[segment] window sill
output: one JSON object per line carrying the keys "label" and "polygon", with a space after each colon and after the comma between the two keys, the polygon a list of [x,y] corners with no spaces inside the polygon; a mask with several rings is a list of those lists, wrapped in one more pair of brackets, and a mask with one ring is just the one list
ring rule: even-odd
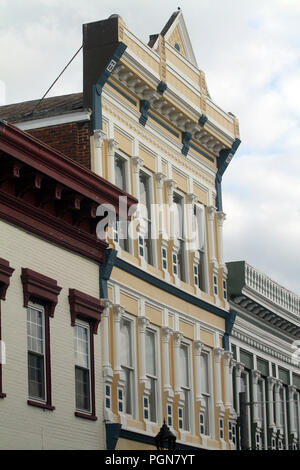
{"label": "window sill", "polygon": [[35,401],[31,400],[29,400],[27,401],[28,405],[38,407],[44,409],[50,410],[51,411],[55,410],[55,407],[51,405]]}
{"label": "window sill", "polygon": [[4,393],[0,393],[0,399],[2,399],[6,397],[6,394]]}
{"label": "window sill", "polygon": [[95,421],[98,419],[97,416],[84,413],[80,412],[74,412],[75,416],[81,418],[90,420]]}

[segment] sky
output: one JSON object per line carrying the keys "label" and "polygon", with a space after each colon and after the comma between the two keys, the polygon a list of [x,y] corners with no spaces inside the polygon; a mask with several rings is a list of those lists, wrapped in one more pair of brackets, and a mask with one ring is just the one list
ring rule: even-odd
{"label": "sky", "polygon": [[[300,183],[300,0],[185,0],[165,0],[159,4],[146,0],[16,0],[0,0],[0,105],[40,98],[81,45],[83,23],[104,19],[115,13],[119,14],[133,33],[147,43],[150,34],[158,33],[179,5],[182,9],[199,68],[205,72],[210,95],[216,104],[238,116],[242,143],[223,178],[223,208],[227,216],[224,226],[224,248],[226,261],[244,260],[288,289],[300,295]],[[82,56],[80,53],[47,96],[82,91]]]}

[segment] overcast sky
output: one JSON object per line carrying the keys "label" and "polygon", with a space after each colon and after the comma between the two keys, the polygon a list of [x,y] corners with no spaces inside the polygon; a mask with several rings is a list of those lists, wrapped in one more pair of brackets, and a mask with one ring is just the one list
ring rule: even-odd
{"label": "overcast sky", "polygon": [[[205,71],[209,90],[214,101],[226,111],[231,111],[239,118],[242,143],[223,178],[223,203],[227,218],[225,225],[225,253],[227,261],[244,260],[294,292],[300,295],[300,183],[300,0],[182,0],[178,2],[167,0],[160,2],[135,0],[0,0],[0,104],[7,104],[41,97],[81,44],[83,23],[103,19],[114,13],[119,13],[132,31],[146,43],[149,35],[159,32],[172,13],[179,5],[183,11],[199,67]],[[82,91],[82,56],[79,54],[68,70],[52,90],[49,96]]]}

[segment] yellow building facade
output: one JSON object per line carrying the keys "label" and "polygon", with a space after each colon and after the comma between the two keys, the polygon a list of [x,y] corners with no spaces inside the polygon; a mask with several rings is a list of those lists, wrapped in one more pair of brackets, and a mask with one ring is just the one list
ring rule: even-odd
{"label": "yellow building facade", "polygon": [[230,375],[232,354],[228,350],[228,337],[231,321],[226,291],[227,272],[223,255],[223,223],[226,218],[222,208],[221,187],[222,176],[240,142],[238,120],[215,104],[209,94],[204,73],[198,67],[182,13],[179,9],[171,17],[160,34],[151,36],[147,45],[134,35],[119,16],[113,14],[108,20],[83,25],[84,89],[84,106],[92,109],[92,126],[90,139],[93,171],[134,196],[140,203],[128,227],[125,219],[111,226],[108,235],[112,254],[117,253],[109,281],[104,269],[100,274],[101,295],[104,308],[101,325],[103,352],[104,396],[104,412],[107,434],[107,447],[111,449],[154,449],[154,439],[164,420],[176,437],[178,449],[235,449],[235,415],[232,405],[232,392]]}

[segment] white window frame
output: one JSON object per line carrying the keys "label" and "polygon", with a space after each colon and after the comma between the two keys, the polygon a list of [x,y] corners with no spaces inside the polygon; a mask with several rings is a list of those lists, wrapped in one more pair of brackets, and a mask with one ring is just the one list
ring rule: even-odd
{"label": "white window frame", "polygon": [[[136,331],[136,321],[135,317],[131,315],[126,312],[124,312],[121,317],[130,322],[131,335],[132,341],[131,345],[132,347],[132,367],[131,365],[132,373],[132,389],[131,406],[132,414],[129,414],[124,411],[125,406],[126,394],[123,388],[123,412],[119,413],[134,418],[138,417],[138,403],[137,396],[138,398],[137,381],[137,366]],[[121,353],[120,362],[120,366],[123,370],[122,361],[122,355]],[[120,327],[120,335],[121,333],[121,325]]]}
{"label": "white window frame", "polygon": [[[209,275],[208,260],[207,237],[207,232],[206,213],[205,206],[199,202],[195,202],[193,209],[193,216],[196,218],[195,211],[199,206],[203,211],[204,233],[204,246],[203,250],[197,250],[199,253],[199,262],[196,264],[198,272],[198,281],[197,286],[202,292],[209,293]],[[200,287],[199,282],[203,275],[204,288],[203,291]],[[193,271],[193,277],[195,278],[194,269]],[[194,280],[195,285],[195,279]],[[199,225],[199,221],[198,222]]]}
{"label": "white window frame", "polygon": [[[75,407],[76,411],[84,413],[91,413],[92,411],[92,394],[91,373],[91,360],[90,339],[90,324],[87,322],[81,321],[83,320],[76,319],[75,324],[75,328],[78,326],[86,329],[88,333],[87,335],[88,341],[88,368],[89,376],[88,374],[89,380],[89,409],[90,410],[77,408],[76,403],[76,382],[75,385]],[[76,368],[81,366],[77,366],[75,358],[75,348],[74,351],[74,371]],[[74,330],[74,334],[75,332],[77,330]]]}
{"label": "white window frame", "polygon": [[[203,347],[201,352],[201,356],[207,356],[207,365],[208,377],[209,393],[204,393],[201,387],[201,395],[207,397],[208,406],[208,410],[204,411],[207,413],[208,412],[209,434],[203,434],[208,437],[214,437],[215,433],[214,414],[214,390],[212,362],[212,350],[209,348]],[[205,415],[204,417],[204,427],[205,425]]]}
{"label": "white window frame", "polygon": [[[288,423],[287,402],[287,389],[286,387],[282,385],[279,390],[280,408],[280,420],[281,428],[283,431],[283,441],[285,444],[285,449],[288,449],[289,442],[288,435]],[[285,422],[281,423],[281,414],[283,410],[283,415],[284,421]],[[281,389],[282,390],[283,398],[283,404],[280,396],[280,394]],[[283,409],[282,411],[282,407],[283,405]]]}
{"label": "white window frame", "polygon": [[119,149],[115,151],[114,156],[114,184],[116,184],[115,181],[116,181],[115,174],[115,161],[116,157],[118,157],[124,161],[125,165],[124,164],[125,173],[124,178],[125,176],[125,187],[124,191],[125,191],[130,194],[131,194],[131,181],[130,160],[131,160],[129,156],[125,154],[122,150]]}
{"label": "white window frame", "polygon": [[[245,379],[246,393],[246,402],[250,402],[250,374],[248,370],[244,370],[241,372],[240,385],[242,382],[242,376],[245,376],[246,380]],[[248,428],[248,432],[250,448],[252,446],[251,421],[251,415],[250,408],[251,407],[247,406],[247,412]],[[237,393],[237,398],[239,401],[239,393]],[[256,446],[256,443],[253,444]]]}
{"label": "white window frame", "polygon": [[[44,399],[30,395],[29,392],[29,369],[27,364],[28,389],[28,395],[29,399],[39,402],[44,404],[47,403],[47,385],[46,362],[46,349],[45,326],[45,308],[41,305],[33,302],[29,302],[26,310],[27,314],[26,327],[28,322],[28,310],[30,309],[35,310],[42,313],[42,333],[43,351],[43,355],[44,389],[44,395],[45,395]],[[27,334],[27,357],[29,353],[38,354],[37,352],[29,350],[28,345],[28,331]]]}
{"label": "white window frame", "polygon": [[[180,199],[181,208],[182,212],[182,238],[177,240],[177,241],[181,240],[183,248],[181,255],[182,259],[181,272],[183,269],[183,274],[180,278],[178,275],[179,266],[178,259],[178,254],[180,250],[176,252],[177,262],[177,274],[174,273],[174,266],[173,257],[174,251],[172,254],[172,272],[178,280],[185,283],[189,284],[189,263],[188,261],[186,241],[187,214],[186,207],[186,195],[177,188],[173,192],[173,205],[176,205],[175,199],[177,198]],[[175,233],[173,233],[174,238],[175,240]],[[173,213],[173,218],[175,215]],[[180,241],[179,244],[180,246]]]}
{"label": "white window frame", "polygon": [[[151,324],[146,328],[146,332],[148,331],[154,334],[155,357],[156,375],[155,377],[148,374],[146,369],[146,377],[150,379],[150,378],[154,378],[156,381],[155,399],[156,409],[156,420],[154,423],[160,422],[161,414],[161,396],[160,392],[161,388],[160,378],[161,374],[160,365],[161,361],[159,344],[159,329]],[[150,398],[149,401],[149,421],[151,421],[151,411]],[[147,370],[147,365],[146,368]]]}
{"label": "white window frame", "polygon": [[[157,265],[157,254],[156,239],[152,239],[152,233],[154,233],[156,233],[156,227],[155,210],[153,210],[153,204],[156,203],[154,190],[153,173],[144,166],[139,170],[139,185],[140,183],[140,178],[142,173],[147,177],[149,192],[149,198],[150,214],[148,214],[148,218],[151,222],[151,234],[148,233],[148,239],[149,241],[148,248],[151,251],[152,263],[147,263],[154,267],[158,266]],[[142,257],[143,257],[145,261],[145,240],[143,236],[143,248],[144,252]],[[139,256],[141,256],[140,253],[140,248],[139,251]],[[140,247],[140,241],[139,243],[139,249]],[[139,233],[139,237],[141,236]],[[150,234],[150,239],[149,237]]]}
{"label": "white window frame", "polygon": [[267,451],[268,447],[268,443],[267,426],[267,419],[266,398],[266,385],[265,380],[262,376],[262,378],[258,379],[257,390],[257,394],[259,394],[259,385],[262,384],[262,393],[263,403],[259,402],[260,400],[258,399],[258,405],[259,414],[262,413],[262,420],[259,416],[260,421],[264,444],[261,443],[261,446],[265,448]]}
{"label": "white window frame", "polygon": [[[189,411],[188,416],[189,422],[189,426],[187,430],[185,425],[181,430],[190,433],[194,433],[194,402],[193,389],[194,391],[193,382],[193,367],[192,346],[192,342],[184,337],[181,342],[180,348],[183,346],[187,348],[187,357],[189,366],[188,369],[189,387],[183,386],[180,383],[180,388],[183,392],[188,390]],[[184,417],[185,411],[183,408],[183,426],[184,424]]]}

